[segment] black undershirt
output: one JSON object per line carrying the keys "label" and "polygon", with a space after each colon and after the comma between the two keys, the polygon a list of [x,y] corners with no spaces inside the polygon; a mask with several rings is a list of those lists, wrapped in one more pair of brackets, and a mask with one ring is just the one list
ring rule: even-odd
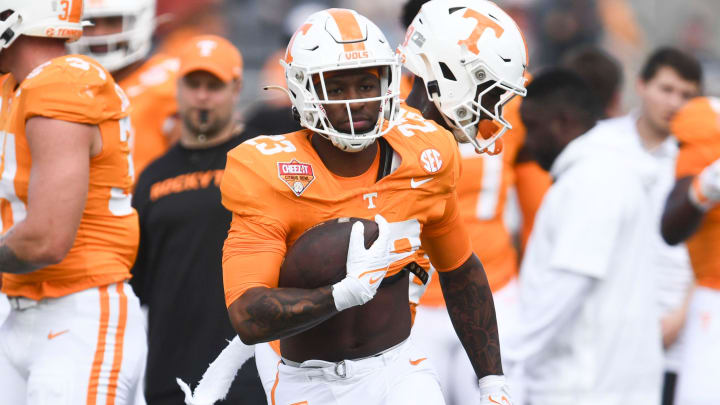
{"label": "black undershirt", "polygon": [[[222,205],[219,185],[228,152],[243,140],[243,136],[236,136],[225,143],[205,149],[187,149],[178,144],[144,170],[137,183],[132,203],[139,213],[141,234],[139,253],[133,272],[131,283],[142,303],[149,307],[149,348],[145,387],[147,404],[183,404],[183,395],[175,381],[177,376],[194,387],[209,364],[235,335],[226,311],[222,281],[222,248],[232,216]],[[238,374],[225,401],[220,404],[265,404],[266,399],[252,358]]]}

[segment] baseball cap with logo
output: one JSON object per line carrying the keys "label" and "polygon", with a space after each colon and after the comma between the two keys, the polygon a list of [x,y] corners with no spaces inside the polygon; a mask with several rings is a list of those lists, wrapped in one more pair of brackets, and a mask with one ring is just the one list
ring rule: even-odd
{"label": "baseball cap with logo", "polygon": [[193,71],[206,71],[216,76],[224,82],[229,82],[235,79],[240,79],[242,75],[243,60],[239,50],[231,43],[227,40],[221,37],[212,35],[203,35],[192,38],[180,51],[180,64],[179,77],[182,77]]}

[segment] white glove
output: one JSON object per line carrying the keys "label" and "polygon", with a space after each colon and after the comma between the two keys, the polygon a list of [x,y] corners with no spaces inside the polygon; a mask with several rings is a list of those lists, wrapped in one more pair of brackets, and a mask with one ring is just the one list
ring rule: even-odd
{"label": "white glove", "polygon": [[406,258],[415,252],[393,253],[394,243],[388,222],[380,215],[375,215],[375,221],[378,225],[378,237],[369,249],[365,249],[364,238],[364,225],[360,222],[355,222],[352,227],[348,249],[346,268],[347,273],[346,278],[333,285],[333,297],[338,312],[354,306],[365,304],[373,298],[391,263]]}
{"label": "white glove", "polygon": [[718,159],[703,170],[693,181],[689,190],[689,196],[691,201],[699,208],[706,211],[720,201],[720,159]]}
{"label": "white glove", "polygon": [[511,396],[510,398],[509,388],[505,381],[505,377],[502,375],[490,375],[484,377],[479,380],[480,401],[480,405],[512,405]]}

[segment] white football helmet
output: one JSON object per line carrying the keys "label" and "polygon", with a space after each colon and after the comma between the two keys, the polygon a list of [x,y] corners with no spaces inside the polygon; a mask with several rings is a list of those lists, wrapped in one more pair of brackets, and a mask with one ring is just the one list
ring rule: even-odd
{"label": "white football helmet", "polygon": [[[385,134],[397,123],[399,106],[400,63],[380,29],[368,19],[352,10],[344,9],[329,9],[312,14],[292,37],[286,51],[285,57],[281,62],[284,68],[290,99],[299,117],[301,125],[327,138],[337,147],[345,151],[354,152],[361,151],[370,145],[379,137]],[[371,98],[340,100],[328,100],[324,74],[334,71],[369,67],[378,67],[381,85],[380,96]],[[351,125],[351,133],[340,132],[333,127],[326,114],[324,104],[344,104],[351,119],[350,103],[380,101],[380,108],[376,124],[368,133],[356,133]]]}
{"label": "white football helmet", "polygon": [[1,0],[0,5],[0,50],[10,47],[15,40],[21,35],[53,38],[65,38],[69,40],[77,40],[82,34],[82,20],[83,0]]}
{"label": "white football helmet", "polygon": [[[93,0],[87,2],[83,18],[92,22],[93,19],[109,17],[121,17],[123,22],[122,31],[116,34],[91,36],[85,35],[77,41],[68,45],[68,51],[75,54],[83,54],[91,57],[98,61],[108,70],[112,72],[127,66],[145,57],[151,49],[152,37],[155,27],[156,0]],[[107,52],[93,52],[93,46],[107,46]]]}
{"label": "white football helmet", "polygon": [[[406,32],[405,41],[397,48],[405,67],[424,81],[429,99],[433,100],[459,142],[472,144],[478,152],[485,151],[512,126],[502,117],[502,106],[516,95],[526,96],[524,76],[528,61],[527,48],[522,34],[513,19],[493,2],[484,0],[432,0],[424,4]],[[498,88],[504,93],[491,111],[482,106],[483,96]],[[490,133],[483,131],[477,136],[482,112],[493,120]],[[485,86],[478,95],[478,88],[481,84]]]}

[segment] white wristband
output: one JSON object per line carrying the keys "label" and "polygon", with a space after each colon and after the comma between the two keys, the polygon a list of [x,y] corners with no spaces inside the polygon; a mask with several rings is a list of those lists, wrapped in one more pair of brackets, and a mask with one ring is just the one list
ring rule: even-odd
{"label": "white wristband", "polygon": [[491,393],[497,391],[505,385],[505,375],[489,375],[482,378],[478,381],[481,394]]}
{"label": "white wristband", "polygon": [[342,311],[351,307],[364,304],[372,298],[372,296],[367,297],[367,299],[364,299],[366,295],[364,290],[360,281],[351,277],[346,277],[346,278],[337,283],[332,286],[332,293],[337,311]]}

